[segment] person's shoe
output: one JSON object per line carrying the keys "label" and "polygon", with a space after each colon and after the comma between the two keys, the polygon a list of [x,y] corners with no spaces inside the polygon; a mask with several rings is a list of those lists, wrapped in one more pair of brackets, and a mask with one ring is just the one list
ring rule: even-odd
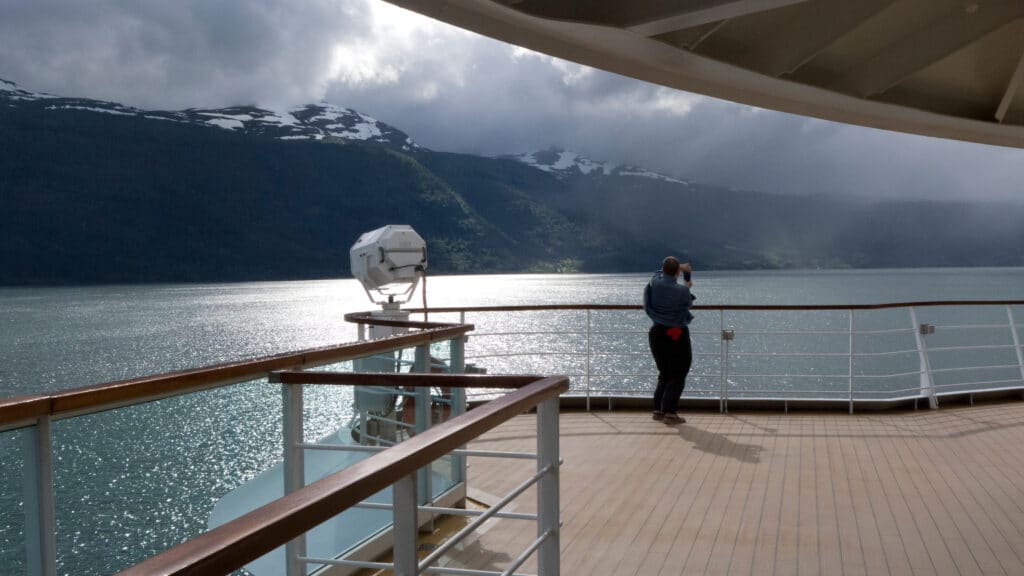
{"label": "person's shoe", "polygon": [[664,413],[662,421],[667,424],[678,424],[686,422],[685,418],[675,413]]}
{"label": "person's shoe", "polygon": [[664,419],[665,415],[665,412],[655,410],[652,414],[652,419],[655,420],[660,421]]}

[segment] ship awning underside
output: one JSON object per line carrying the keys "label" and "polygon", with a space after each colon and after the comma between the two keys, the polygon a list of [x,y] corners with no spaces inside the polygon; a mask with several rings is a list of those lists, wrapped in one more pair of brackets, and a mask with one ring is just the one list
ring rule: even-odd
{"label": "ship awning underside", "polygon": [[637,0],[626,2],[570,0],[389,0],[395,4],[491,37],[551,55],[653,83],[759,107],[847,123],[924,135],[1024,148],[1024,0],[698,0]]}

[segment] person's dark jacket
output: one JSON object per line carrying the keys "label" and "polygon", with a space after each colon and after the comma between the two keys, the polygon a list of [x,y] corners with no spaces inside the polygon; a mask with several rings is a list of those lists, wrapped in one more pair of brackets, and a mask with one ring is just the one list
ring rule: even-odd
{"label": "person's dark jacket", "polygon": [[685,327],[693,320],[693,316],[690,312],[690,306],[695,298],[685,284],[678,283],[676,278],[657,272],[644,289],[644,308],[646,313],[655,324],[670,327]]}

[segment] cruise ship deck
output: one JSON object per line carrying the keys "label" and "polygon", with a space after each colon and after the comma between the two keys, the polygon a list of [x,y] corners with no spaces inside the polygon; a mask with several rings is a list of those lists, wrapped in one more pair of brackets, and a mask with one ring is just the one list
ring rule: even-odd
{"label": "cruise ship deck", "polygon": [[[688,423],[672,427],[652,420],[647,412],[562,412],[561,417],[561,569],[564,574],[652,575],[701,574],[1024,574],[1024,566],[1024,426],[1024,403],[1012,402],[917,411],[791,413],[688,413]],[[536,536],[534,523],[491,519],[492,524],[461,545],[449,560],[449,566],[500,571],[510,558],[503,551],[520,549]],[[469,458],[470,497],[486,502],[489,494],[503,494],[532,472],[523,462]],[[536,447],[534,415],[522,415],[483,436],[470,447],[489,450],[531,450]],[[533,490],[516,500],[520,513],[535,510]],[[518,572],[537,573],[532,560]]]}

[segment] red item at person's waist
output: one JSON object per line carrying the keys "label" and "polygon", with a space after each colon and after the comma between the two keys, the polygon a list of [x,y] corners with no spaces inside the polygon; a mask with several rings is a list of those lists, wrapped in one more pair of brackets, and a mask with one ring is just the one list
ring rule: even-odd
{"label": "red item at person's waist", "polygon": [[672,327],[667,329],[665,333],[674,341],[678,341],[682,334],[682,329],[678,327]]}

